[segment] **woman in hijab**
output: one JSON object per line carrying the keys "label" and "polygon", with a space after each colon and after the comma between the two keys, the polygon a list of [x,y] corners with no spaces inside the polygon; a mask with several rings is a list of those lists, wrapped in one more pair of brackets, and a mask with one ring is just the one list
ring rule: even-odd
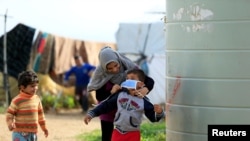
{"label": "woman in hijab", "polygon": [[[114,89],[113,86],[116,85],[116,86],[122,84],[120,83],[126,80],[126,74],[127,70],[133,69],[138,67],[136,64],[126,57],[111,48],[107,46],[107,47],[102,48],[99,53],[99,60],[100,64],[99,65],[94,72],[92,77],[89,83],[87,88],[88,92],[95,91],[96,91],[96,99],[100,102],[104,100],[112,94],[114,93]],[[102,141],[111,141],[111,138],[114,126],[113,123],[116,110],[112,112],[107,114],[100,115],[101,124],[102,136]],[[145,81],[145,87],[139,90],[137,94],[141,94],[145,96],[148,92],[152,90],[154,85],[154,80],[151,78],[147,76],[146,80]]]}

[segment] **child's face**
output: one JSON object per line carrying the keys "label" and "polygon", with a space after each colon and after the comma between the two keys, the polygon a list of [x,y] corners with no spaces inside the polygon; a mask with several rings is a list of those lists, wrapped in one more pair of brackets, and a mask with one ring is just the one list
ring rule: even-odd
{"label": "child's face", "polygon": [[139,81],[139,77],[135,74],[133,73],[129,73],[131,74],[127,74],[126,79],[135,80]]}
{"label": "child's face", "polygon": [[137,83],[137,89],[139,89],[144,86],[144,82],[141,82],[139,79],[138,75],[137,75],[133,73],[129,73],[131,74],[127,74],[126,78],[128,81],[128,79],[132,80],[136,80],[140,82]]}
{"label": "child's face", "polygon": [[111,63],[107,64],[106,68],[109,73],[115,74],[119,73],[120,69],[120,64],[116,62],[109,62]]}
{"label": "child's face", "polygon": [[129,74],[128,73],[126,79],[135,80],[139,81],[137,83],[136,89],[128,89],[129,93],[133,96],[136,96],[138,92],[137,90],[143,87],[144,85],[144,83],[140,81],[138,76],[136,74],[132,73]]}
{"label": "child's face", "polygon": [[82,66],[83,63],[81,58],[77,58],[76,60],[75,58],[75,62],[77,66]]}
{"label": "child's face", "polygon": [[28,94],[32,95],[36,94],[36,93],[38,89],[38,83],[35,83],[27,85],[27,87],[23,87],[25,86],[21,85],[21,91]]}

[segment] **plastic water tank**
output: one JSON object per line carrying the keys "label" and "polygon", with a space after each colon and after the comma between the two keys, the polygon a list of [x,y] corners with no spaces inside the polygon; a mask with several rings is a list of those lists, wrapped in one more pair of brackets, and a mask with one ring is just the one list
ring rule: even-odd
{"label": "plastic water tank", "polygon": [[207,141],[208,125],[213,124],[249,124],[250,122],[250,64],[250,1],[242,0],[166,0],[166,15],[167,19],[166,28],[166,41],[167,45],[166,49],[167,63],[166,69],[167,93],[167,127],[166,131],[167,135],[166,141]]}

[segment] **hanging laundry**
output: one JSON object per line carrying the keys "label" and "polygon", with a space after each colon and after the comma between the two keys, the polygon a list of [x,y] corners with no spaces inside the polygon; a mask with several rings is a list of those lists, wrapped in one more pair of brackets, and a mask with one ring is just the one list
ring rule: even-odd
{"label": "hanging laundry", "polygon": [[[7,33],[7,65],[8,75],[13,76],[11,77],[17,78],[19,73],[25,70],[26,70],[27,67],[29,63],[30,56],[32,45],[33,38],[35,33],[35,29],[26,25],[19,23],[20,24],[16,25],[13,29],[8,32]],[[3,51],[0,51],[0,71],[4,72],[3,71],[4,66],[3,61]],[[3,49],[3,41],[4,35],[0,37],[0,49]]]}

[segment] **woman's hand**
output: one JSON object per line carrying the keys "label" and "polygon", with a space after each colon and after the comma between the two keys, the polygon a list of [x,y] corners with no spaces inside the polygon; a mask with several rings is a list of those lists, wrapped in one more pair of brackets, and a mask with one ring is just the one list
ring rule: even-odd
{"label": "woman's hand", "polygon": [[138,90],[137,91],[137,96],[141,98],[142,98],[147,95],[147,94],[149,91],[147,87],[144,87]]}
{"label": "woman's hand", "polygon": [[120,85],[116,84],[112,87],[112,88],[110,92],[112,93],[110,94],[113,94],[120,90],[121,89],[122,89]]}

